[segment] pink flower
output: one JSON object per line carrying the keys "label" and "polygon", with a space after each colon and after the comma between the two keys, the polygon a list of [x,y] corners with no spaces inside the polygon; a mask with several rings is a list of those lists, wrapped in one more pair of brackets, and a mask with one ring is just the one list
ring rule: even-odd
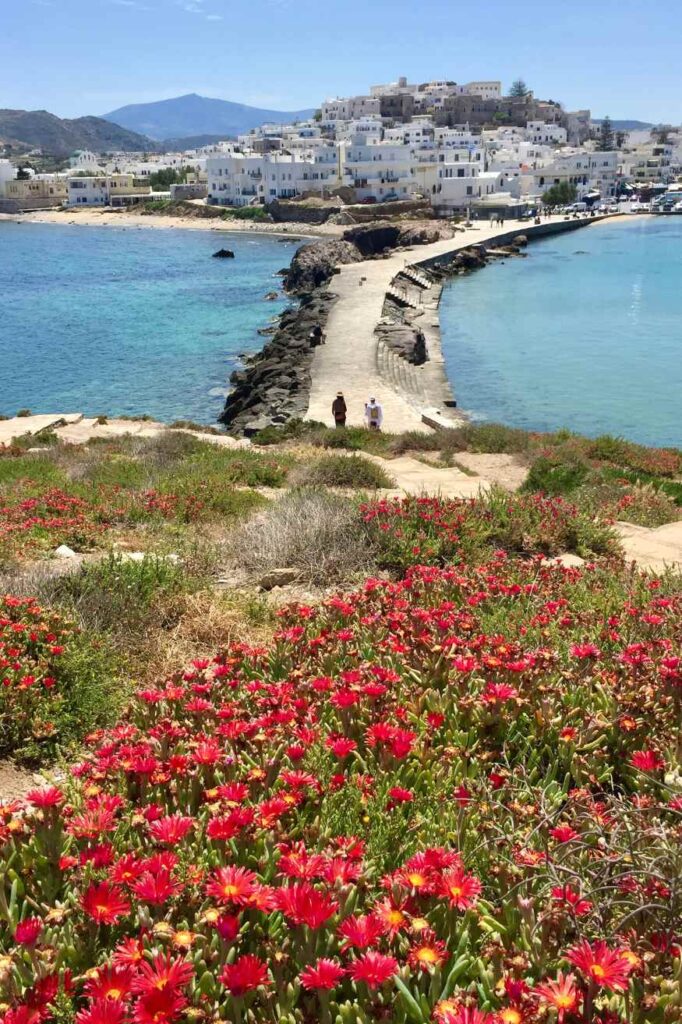
{"label": "pink flower", "polygon": [[346,971],[336,960],[321,958],[314,964],[307,967],[301,972],[300,979],[302,986],[309,990],[319,989],[330,990],[336,987]]}

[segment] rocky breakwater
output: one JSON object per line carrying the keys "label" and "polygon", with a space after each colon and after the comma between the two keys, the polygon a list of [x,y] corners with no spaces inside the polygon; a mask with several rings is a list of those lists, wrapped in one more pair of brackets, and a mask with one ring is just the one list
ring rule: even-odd
{"label": "rocky breakwater", "polygon": [[232,388],[219,419],[234,436],[249,436],[271,425],[279,425],[304,414],[308,406],[314,348],[318,342],[312,333],[314,327],[324,329],[334,297],[330,284],[342,265],[382,256],[393,249],[431,242],[443,236],[443,227],[419,224],[397,225],[380,223],[356,227],[345,233],[343,239],[332,239],[305,244],[298,249],[289,268],[283,274],[284,291],[300,300],[298,305],[283,312],[273,334],[260,352],[248,359],[244,367],[234,371],[230,378]]}

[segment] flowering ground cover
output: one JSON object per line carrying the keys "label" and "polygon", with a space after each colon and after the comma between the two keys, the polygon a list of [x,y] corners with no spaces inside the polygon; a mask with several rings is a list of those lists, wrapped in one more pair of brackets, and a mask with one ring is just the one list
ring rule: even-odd
{"label": "flowering ground cover", "polygon": [[[359,590],[284,611],[274,641],[260,648],[237,643],[139,691],[124,719],[111,730],[94,732],[69,784],[40,787],[2,810],[1,988],[5,1024],[39,1024],[50,1019],[81,1024],[173,1024],[177,1021],[402,1022],[449,1024],[643,1024],[679,1021],[682,1008],[680,714],[682,694],[682,602],[679,579],[642,577],[613,562],[572,570],[498,550],[468,558],[459,504],[370,505],[364,514],[398,551],[406,574],[398,581],[371,579]],[[563,505],[542,510],[534,528],[572,513]]]}
{"label": "flowering ground cover", "polygon": [[113,533],[149,526],[185,526],[219,519],[228,520],[244,514],[263,503],[260,496],[247,488],[259,486],[282,486],[292,461],[288,456],[219,449],[182,434],[151,440],[121,439],[82,447],[55,445],[42,452],[26,455],[22,449],[0,449],[0,563],[33,558],[64,543],[80,552],[111,543]]}
{"label": "flowering ground cover", "polygon": [[106,719],[102,709],[112,710],[113,695],[111,691],[112,667],[107,668],[105,655],[81,636],[75,626],[61,615],[42,607],[35,598],[0,597],[0,757],[10,753],[33,757],[52,752],[56,744],[64,743]]}

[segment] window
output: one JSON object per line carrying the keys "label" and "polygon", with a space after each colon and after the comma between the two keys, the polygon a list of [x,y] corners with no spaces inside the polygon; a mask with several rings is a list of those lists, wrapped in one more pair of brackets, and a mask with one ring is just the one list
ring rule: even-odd
{"label": "window", "polygon": [[473,193],[473,187],[471,186],[467,186],[466,189],[466,194],[468,195],[472,195]]}

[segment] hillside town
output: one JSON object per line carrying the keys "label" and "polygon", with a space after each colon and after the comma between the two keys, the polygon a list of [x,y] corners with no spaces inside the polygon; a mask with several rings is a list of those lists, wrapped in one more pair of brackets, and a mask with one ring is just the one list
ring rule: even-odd
{"label": "hillside town", "polygon": [[539,207],[577,204],[582,208],[619,202],[668,212],[682,202],[682,128],[665,127],[615,131],[608,120],[593,123],[589,109],[568,112],[556,101],[539,99],[519,80],[504,94],[501,81],[476,81],[461,85],[449,80],[412,84],[400,77],[396,82],[372,86],[367,94],[324,100],[312,119],[291,124],[265,124],[233,139],[187,151],[162,153],[77,151],[65,169],[40,171],[40,152],[27,153],[25,160],[0,160],[0,212],[9,213],[52,208],[121,207],[168,201],[187,201],[229,208],[262,207],[293,200],[341,204],[417,203],[437,217],[521,216]]}

